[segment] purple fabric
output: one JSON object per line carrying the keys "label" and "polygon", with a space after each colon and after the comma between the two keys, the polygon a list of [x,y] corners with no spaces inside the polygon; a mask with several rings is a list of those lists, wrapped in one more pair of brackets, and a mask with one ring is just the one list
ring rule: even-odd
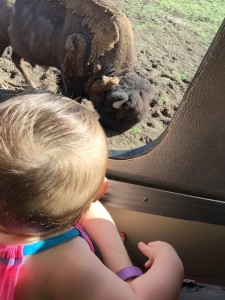
{"label": "purple fabric", "polygon": [[116,273],[116,275],[120,278],[125,281],[126,280],[131,278],[135,278],[138,277],[143,274],[142,270],[138,267],[134,266],[129,266],[131,267],[127,267],[123,269]]}

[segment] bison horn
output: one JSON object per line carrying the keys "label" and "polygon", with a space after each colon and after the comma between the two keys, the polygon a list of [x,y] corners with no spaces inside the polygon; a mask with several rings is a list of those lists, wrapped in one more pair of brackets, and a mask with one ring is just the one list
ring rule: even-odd
{"label": "bison horn", "polygon": [[124,99],[119,101],[117,101],[113,103],[113,107],[117,109],[121,109],[119,108],[123,105],[122,104],[126,102],[129,98]]}
{"label": "bison horn", "polygon": [[[96,80],[91,86],[88,92],[91,93],[98,93],[106,91],[119,84],[119,78],[117,77],[110,77],[103,75],[101,79]],[[89,85],[86,85],[86,90],[88,86]]]}

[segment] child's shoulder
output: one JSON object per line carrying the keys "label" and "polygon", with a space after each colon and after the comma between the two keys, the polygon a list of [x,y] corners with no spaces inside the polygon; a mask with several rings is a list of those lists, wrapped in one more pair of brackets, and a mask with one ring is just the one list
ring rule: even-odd
{"label": "child's shoulder", "polygon": [[[51,288],[54,292],[54,299],[72,299],[76,295],[78,299],[90,299],[90,290],[89,286],[99,286],[101,277],[102,267],[105,268],[105,267],[95,254],[91,251],[89,246],[83,238],[78,237],[74,239],[61,245],[52,254],[51,260],[51,264],[53,264],[54,271],[53,272],[53,276],[51,280]],[[59,297],[61,294],[62,298]]]}
{"label": "child's shoulder", "polygon": [[[56,299],[72,299],[71,294],[80,294],[80,290],[86,282],[86,279],[91,272],[87,272],[86,262],[92,265],[92,260],[96,259],[95,254],[91,251],[89,246],[85,240],[81,237],[77,237],[48,250],[32,255],[27,258],[22,266],[19,274],[19,278],[16,290],[16,296],[18,293],[20,299],[29,299],[30,295],[40,295],[40,299],[47,299],[51,298]],[[91,265],[89,270],[92,270]]]}
{"label": "child's shoulder", "polygon": [[44,251],[28,259],[26,263],[28,268],[25,268],[25,272],[29,271],[30,276],[25,281],[21,280],[20,283],[20,297],[14,299],[34,299],[29,295],[35,295],[42,300],[49,299],[62,300],[75,298],[85,300],[91,299],[95,300],[110,299],[120,299],[122,300],[135,298],[132,291],[127,284],[120,279],[102,263],[99,259],[91,250],[87,242],[82,237],[77,237],[73,239],[47,251]]}
{"label": "child's shoulder", "polygon": [[66,278],[70,279],[70,276],[79,280],[83,272],[82,272],[86,265],[86,261],[90,260],[95,259],[95,254],[91,251],[89,246],[87,242],[81,237],[77,237],[69,241],[65,242],[54,248],[53,248],[51,252],[46,253],[51,261],[52,266],[55,270],[56,273],[64,273]]}

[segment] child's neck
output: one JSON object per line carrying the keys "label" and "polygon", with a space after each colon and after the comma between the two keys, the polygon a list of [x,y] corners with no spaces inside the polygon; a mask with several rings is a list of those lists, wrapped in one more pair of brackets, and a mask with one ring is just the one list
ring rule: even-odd
{"label": "child's neck", "polygon": [[34,242],[41,240],[41,236],[35,235],[24,235],[11,233],[7,233],[0,231],[0,244],[11,245],[13,245],[26,244]]}
{"label": "child's neck", "polygon": [[39,234],[38,232],[31,234],[21,234],[10,232],[8,232],[4,230],[0,227],[0,244],[9,245],[18,245],[32,243],[51,237],[58,235],[68,230],[68,229],[53,233],[45,234]]}

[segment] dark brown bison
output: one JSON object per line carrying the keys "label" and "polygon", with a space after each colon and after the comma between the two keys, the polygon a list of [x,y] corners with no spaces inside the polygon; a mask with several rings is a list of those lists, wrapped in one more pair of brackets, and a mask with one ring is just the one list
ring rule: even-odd
{"label": "dark brown bison", "polygon": [[100,120],[105,127],[123,130],[128,129],[144,118],[149,108],[149,104],[153,97],[153,89],[149,82],[134,72],[135,62],[135,54],[132,28],[130,22],[120,9],[113,1],[105,0],[15,0],[0,0],[0,56],[8,45],[13,48],[12,60],[25,77],[29,81],[21,64],[21,57],[32,65],[51,66],[58,68],[61,72],[66,94],[76,98],[84,96],[92,101],[100,116]]}

